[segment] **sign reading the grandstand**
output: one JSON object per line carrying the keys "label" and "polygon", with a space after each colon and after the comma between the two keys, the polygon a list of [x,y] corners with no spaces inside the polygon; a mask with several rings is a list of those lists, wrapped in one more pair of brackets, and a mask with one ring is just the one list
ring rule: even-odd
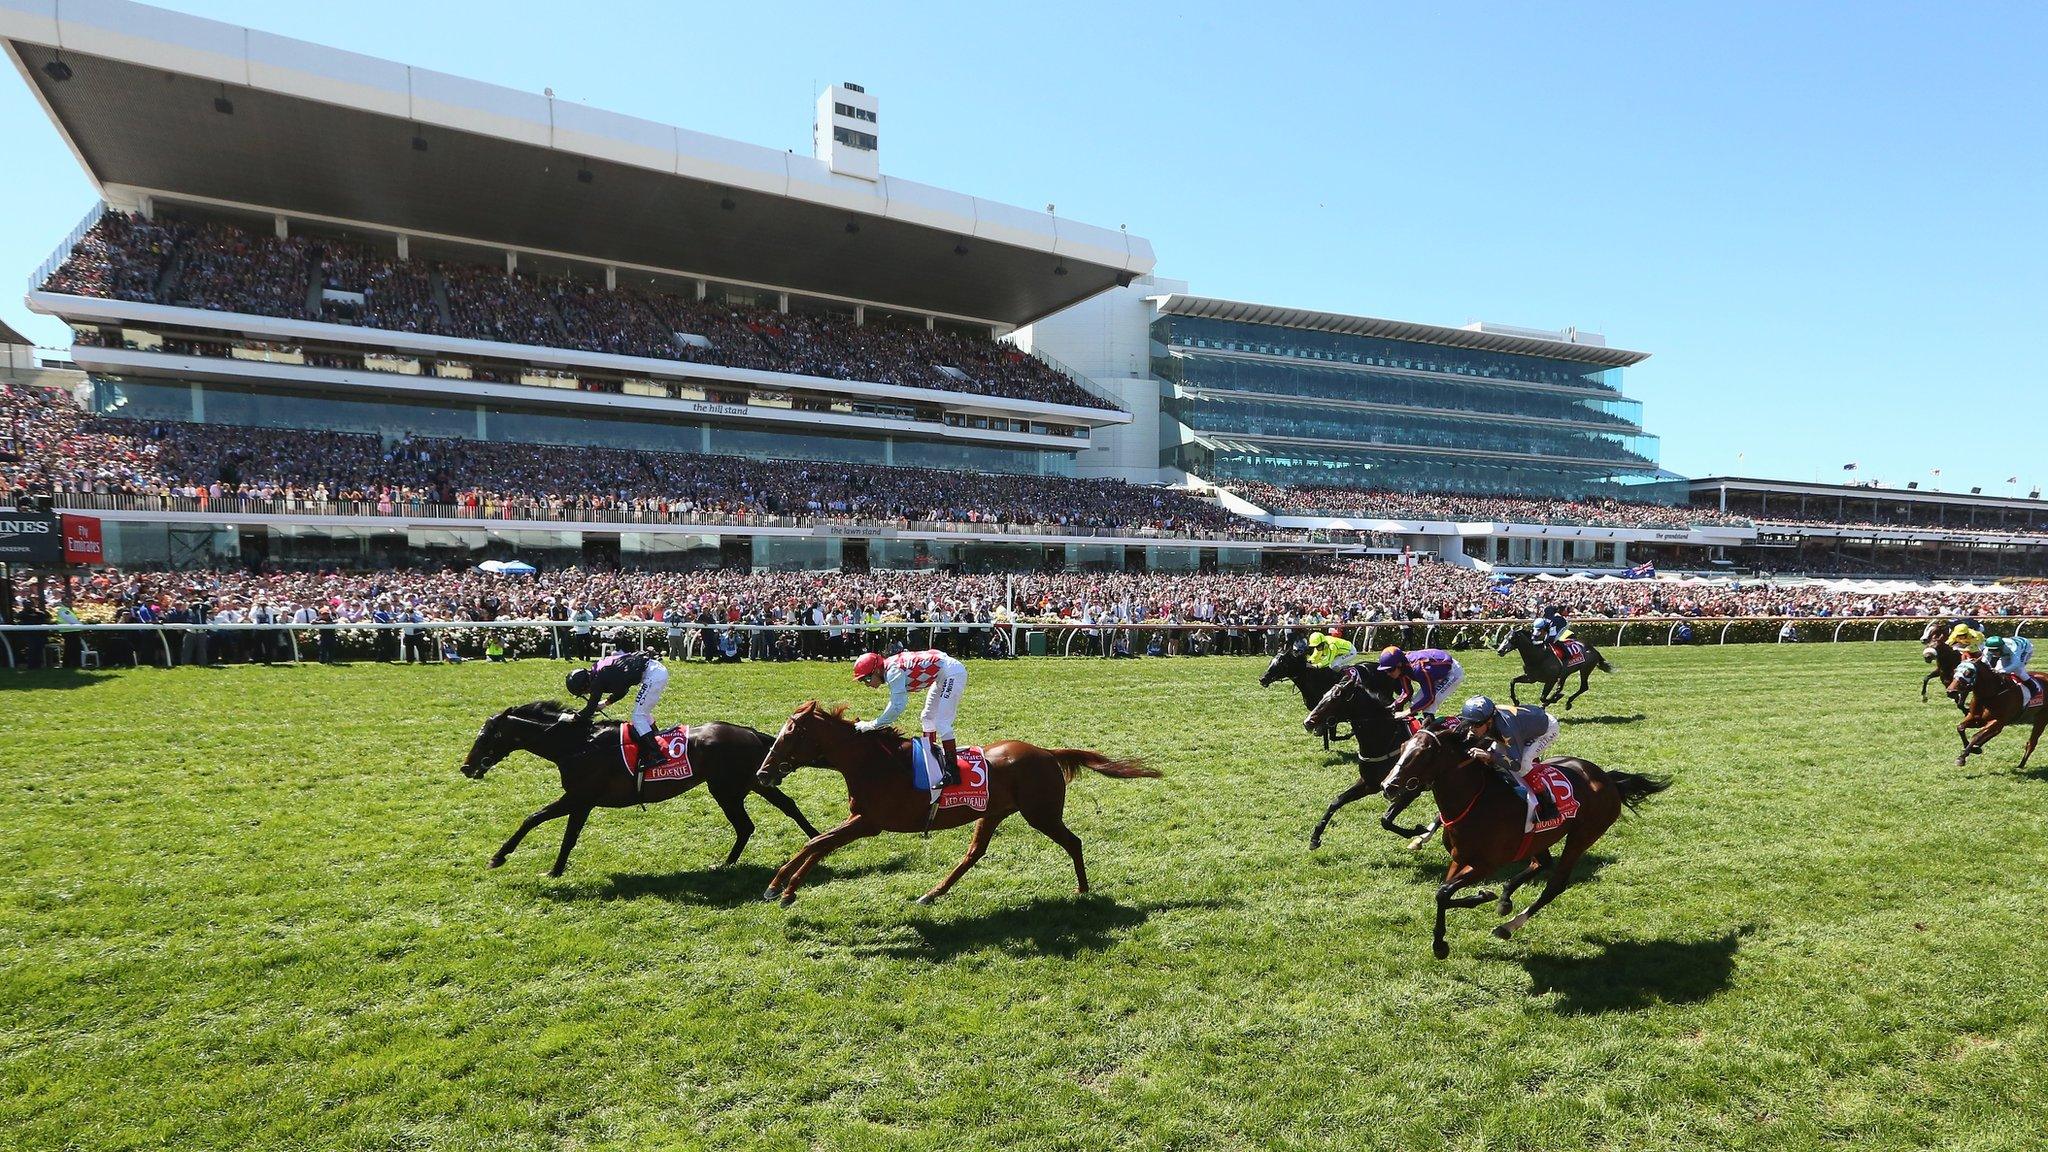
{"label": "sign reading the grandstand", "polygon": [[63,558],[67,564],[92,566],[103,563],[104,558],[101,523],[99,518],[66,514],[61,517]]}
{"label": "sign reading the grandstand", "polygon": [[62,555],[58,517],[52,513],[21,510],[0,510],[0,562],[45,565],[58,563]]}

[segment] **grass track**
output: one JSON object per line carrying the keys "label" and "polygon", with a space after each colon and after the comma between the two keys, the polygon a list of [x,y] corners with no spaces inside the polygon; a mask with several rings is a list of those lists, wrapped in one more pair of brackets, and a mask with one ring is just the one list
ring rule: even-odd
{"label": "grass track", "polygon": [[[2017,737],[1958,771],[1946,702],[1919,704],[1914,647],[1848,644],[1791,649],[1619,650],[1556,749],[1677,782],[1593,849],[1594,874],[1507,944],[1490,938],[1490,910],[1452,913],[1450,961],[1431,960],[1427,937],[1441,848],[1411,855],[1376,826],[1379,800],[1342,813],[1321,853],[1306,851],[1307,830],[1352,771],[1299,733],[1299,701],[1282,687],[1260,693],[1253,660],[1038,661],[974,666],[962,736],[1010,736],[1148,757],[1164,781],[1079,780],[1068,799],[1099,895],[1077,900],[1063,853],[1015,819],[955,892],[931,910],[909,904],[965,850],[966,832],[870,840],[834,856],[787,911],[752,899],[800,840],[795,826],[755,800],[759,831],[739,867],[716,871],[730,832],[707,795],[593,818],[563,880],[545,879],[562,825],[546,825],[497,873],[483,863],[519,819],[555,794],[552,770],[522,755],[475,785],[455,765],[483,714],[558,689],[559,665],[138,671],[75,680],[0,679],[0,1144],[12,1148],[1368,1148],[2038,1148],[2048,1112],[2048,955],[2040,945],[2048,779],[2012,774]],[[666,709],[674,719],[732,718],[771,728],[805,697],[857,700],[843,665],[676,669]],[[844,814],[837,776],[808,770],[789,789],[821,826]],[[1509,662],[1475,653],[1468,686],[1500,690]]]}

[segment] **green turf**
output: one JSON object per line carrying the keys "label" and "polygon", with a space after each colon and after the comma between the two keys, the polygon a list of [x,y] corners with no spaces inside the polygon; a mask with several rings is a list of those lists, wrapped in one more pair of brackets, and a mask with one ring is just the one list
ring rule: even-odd
{"label": "green turf", "polygon": [[[1013,819],[978,868],[936,908],[909,903],[959,857],[967,833],[869,840],[835,857],[787,910],[754,899],[800,834],[757,799],[758,834],[738,867],[717,871],[730,833],[708,795],[593,817],[565,879],[546,879],[561,824],[537,832],[502,871],[483,864],[518,820],[556,794],[552,769],[521,755],[476,784],[455,768],[484,713],[556,689],[560,666],[273,668],[0,679],[0,957],[0,1145],[10,1148],[1531,1148],[2037,1147],[2048,1112],[2048,953],[2040,946],[2048,780],[2012,774],[2018,738],[1956,770],[1947,703],[1919,704],[1917,651],[1901,644],[1618,652],[1556,750],[1676,781],[1593,849],[1593,875],[1507,944],[1490,938],[1491,909],[1452,913],[1450,961],[1429,957],[1438,846],[1413,856],[1376,827],[1377,799],[1347,810],[1318,854],[1305,848],[1310,824],[1351,772],[1300,734],[1298,699],[1257,688],[1253,660],[1030,661],[974,668],[962,730],[1146,756],[1164,780],[1082,779],[1068,797],[1098,894],[1077,899],[1063,852]],[[772,725],[804,698],[858,699],[841,665],[676,669],[667,712]],[[805,770],[790,790],[820,825],[844,814],[838,776]],[[1507,661],[1472,654],[1471,688],[1503,687]]]}

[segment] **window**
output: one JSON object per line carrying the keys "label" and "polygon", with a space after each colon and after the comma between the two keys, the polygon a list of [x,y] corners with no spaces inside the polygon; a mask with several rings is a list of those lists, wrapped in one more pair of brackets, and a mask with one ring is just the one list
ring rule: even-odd
{"label": "window", "polygon": [[871,134],[834,126],[833,133],[834,141],[857,149],[872,151],[877,150],[877,138]]}

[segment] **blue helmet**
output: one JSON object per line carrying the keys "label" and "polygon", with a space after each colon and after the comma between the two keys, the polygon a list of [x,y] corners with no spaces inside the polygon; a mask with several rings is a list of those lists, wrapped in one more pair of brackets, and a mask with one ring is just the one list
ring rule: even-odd
{"label": "blue helmet", "polygon": [[1492,720],[1497,714],[1497,706],[1490,698],[1483,696],[1473,696],[1465,701],[1460,711],[1459,720],[1466,725],[1476,725]]}

